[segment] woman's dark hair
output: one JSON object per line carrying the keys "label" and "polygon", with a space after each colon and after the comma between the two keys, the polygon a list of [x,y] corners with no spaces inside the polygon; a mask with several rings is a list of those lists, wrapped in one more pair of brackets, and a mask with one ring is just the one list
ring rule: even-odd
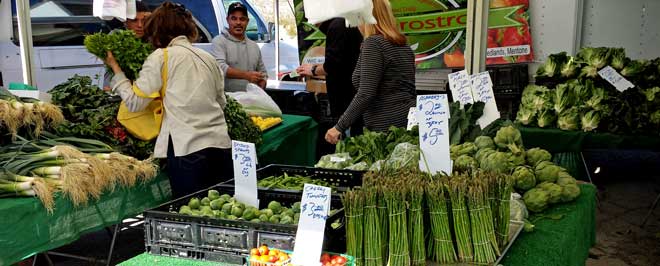
{"label": "woman's dark hair", "polygon": [[184,35],[192,42],[196,41],[198,37],[198,33],[197,28],[190,11],[186,9],[183,5],[167,1],[163,3],[150,15],[145,23],[144,30],[146,39],[156,48],[163,48],[168,46],[172,39]]}
{"label": "woman's dark hair", "polygon": [[136,12],[151,12],[151,11],[146,4],[142,1],[137,1],[136,4]]}

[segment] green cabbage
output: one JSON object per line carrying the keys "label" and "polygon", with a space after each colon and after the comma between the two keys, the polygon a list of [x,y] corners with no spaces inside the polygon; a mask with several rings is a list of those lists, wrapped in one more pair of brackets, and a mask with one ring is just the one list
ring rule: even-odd
{"label": "green cabbage", "polygon": [[536,165],[535,169],[535,173],[538,183],[547,182],[554,183],[557,179],[560,172],[565,170],[563,168],[558,166],[551,162],[546,161],[542,161]]}
{"label": "green cabbage", "polygon": [[539,163],[543,161],[550,161],[552,157],[552,155],[546,150],[539,148],[533,148],[526,151],[526,158],[527,164],[533,167],[534,167]]}
{"label": "green cabbage", "polygon": [[506,126],[497,131],[494,141],[497,147],[501,149],[507,149],[514,154],[521,154],[524,150],[522,143],[522,139],[521,134],[519,130],[512,126]]}
{"label": "green cabbage", "polygon": [[539,184],[537,187],[546,191],[549,195],[548,203],[552,204],[560,202],[562,198],[562,187],[554,183],[546,182]]}
{"label": "green cabbage", "polygon": [[477,150],[482,150],[480,149],[488,148],[495,149],[495,145],[493,140],[491,137],[487,136],[480,136],[475,139],[474,143],[477,148]]}
{"label": "green cabbage", "polygon": [[514,181],[514,187],[519,191],[526,191],[535,187],[536,185],[536,178],[533,171],[530,167],[523,166],[519,166],[514,169],[512,176]]}
{"label": "green cabbage", "polygon": [[523,194],[523,200],[526,206],[530,211],[535,212],[540,212],[544,210],[548,205],[548,201],[550,196],[549,193],[542,189],[538,188],[533,188]]}

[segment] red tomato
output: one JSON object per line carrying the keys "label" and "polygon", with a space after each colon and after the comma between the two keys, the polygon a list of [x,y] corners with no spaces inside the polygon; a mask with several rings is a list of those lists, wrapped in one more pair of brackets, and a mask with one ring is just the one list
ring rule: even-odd
{"label": "red tomato", "polygon": [[250,250],[250,254],[254,256],[259,256],[261,255],[258,249],[257,248],[253,248]]}
{"label": "red tomato", "polygon": [[279,258],[278,257],[278,256],[273,255],[269,255],[268,257],[268,261],[272,263],[273,263],[277,262]]}
{"label": "red tomato", "polygon": [[337,256],[333,261],[337,261],[335,262],[340,265],[344,265],[347,261],[345,257],[341,256]]}
{"label": "red tomato", "polygon": [[459,49],[457,48],[452,52],[448,52],[444,53],[443,58],[446,66],[449,67],[463,67],[465,63],[465,60],[463,52]]}
{"label": "red tomato", "polygon": [[323,255],[322,253],[321,259],[320,261],[325,264],[326,263],[330,261],[331,259],[329,254],[325,253]]}

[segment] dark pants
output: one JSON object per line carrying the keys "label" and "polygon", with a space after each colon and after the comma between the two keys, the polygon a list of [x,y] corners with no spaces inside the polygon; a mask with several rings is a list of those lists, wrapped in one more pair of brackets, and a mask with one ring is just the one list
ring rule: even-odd
{"label": "dark pants", "polygon": [[167,169],[174,199],[179,198],[229,180],[233,178],[233,165],[231,157],[231,149],[207,148],[190,154],[185,156],[175,156],[171,138],[169,144],[167,158]]}

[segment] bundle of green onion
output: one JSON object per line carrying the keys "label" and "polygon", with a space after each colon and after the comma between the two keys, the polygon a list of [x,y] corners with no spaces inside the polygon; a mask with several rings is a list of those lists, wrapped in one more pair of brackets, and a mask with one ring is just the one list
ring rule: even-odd
{"label": "bundle of green onion", "polygon": [[112,148],[106,144],[95,140],[72,138],[48,138],[31,141],[18,136],[19,140],[0,148],[0,166],[3,170],[0,174],[0,197],[23,196],[37,195],[48,211],[52,212],[55,192],[62,192],[64,196],[70,199],[75,206],[86,203],[91,199],[98,199],[105,190],[112,190],[116,184],[127,186],[133,185],[139,180],[147,180],[153,178],[156,174],[157,168],[150,160],[140,161],[131,157],[112,152]]}
{"label": "bundle of green onion", "polygon": [[31,98],[17,97],[4,88],[0,88],[0,130],[4,128],[15,137],[18,133],[19,129],[24,128],[30,128],[35,136],[39,136],[45,128],[55,128],[65,120],[61,110],[55,105]]}

